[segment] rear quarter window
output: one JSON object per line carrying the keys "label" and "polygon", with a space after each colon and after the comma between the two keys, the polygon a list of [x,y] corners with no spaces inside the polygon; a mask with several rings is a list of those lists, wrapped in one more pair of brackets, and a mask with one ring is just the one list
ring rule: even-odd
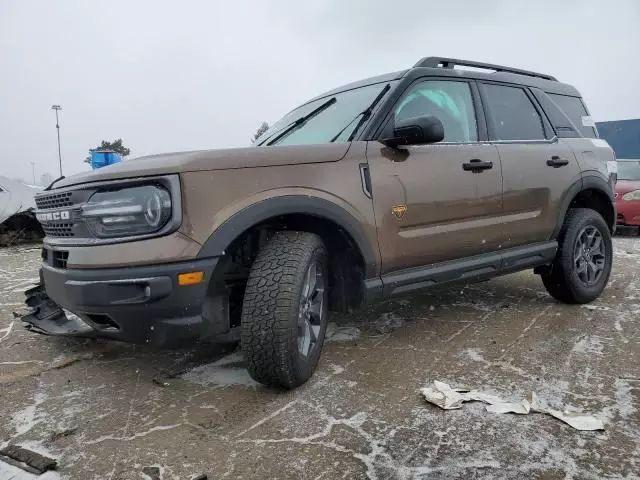
{"label": "rear quarter window", "polygon": [[580,98],[557,94],[548,93],[548,95],[552,100],[567,116],[582,136],[590,138],[597,138],[595,127],[593,126],[593,122]]}

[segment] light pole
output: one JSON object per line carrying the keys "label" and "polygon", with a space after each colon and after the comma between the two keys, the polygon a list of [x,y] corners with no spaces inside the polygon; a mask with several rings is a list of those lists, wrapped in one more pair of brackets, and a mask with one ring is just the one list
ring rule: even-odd
{"label": "light pole", "polygon": [[33,181],[33,185],[36,185],[35,174],[35,162],[31,161],[33,162],[30,162],[32,166]]}
{"label": "light pole", "polygon": [[51,109],[55,110],[56,117],[56,121],[57,137],[58,142],[59,164],[59,169],[60,175],[62,178],[62,162],[61,157],[60,136],[60,129],[58,115],[58,111],[62,109],[60,105],[52,105]]}

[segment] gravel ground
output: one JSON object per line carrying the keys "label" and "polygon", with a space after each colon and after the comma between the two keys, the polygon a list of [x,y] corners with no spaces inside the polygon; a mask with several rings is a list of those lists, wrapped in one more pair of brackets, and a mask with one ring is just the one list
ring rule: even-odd
{"label": "gravel ground", "polygon": [[[640,238],[615,238],[616,255],[612,279],[601,299],[588,306],[566,306],[548,297],[538,277],[526,271],[475,285],[461,285],[385,302],[350,316],[335,316],[318,371],[310,382],[295,391],[281,392],[254,384],[245,372],[241,355],[230,346],[199,345],[190,349],[167,351],[113,342],[46,337],[25,331],[11,312],[22,305],[23,291],[37,278],[39,248],[20,247],[0,250],[0,445],[15,443],[57,458],[60,472],[44,478],[100,479],[188,479],[205,472],[210,479],[231,478],[444,478],[448,479],[493,478],[640,478],[640,377],[639,288]],[[568,406],[598,415],[605,421],[605,431],[582,432],[546,415],[487,414],[482,404],[470,403],[460,410],[444,411],[424,402],[418,390],[434,380],[472,387],[510,399],[524,398],[531,390],[554,407]],[[0,462],[0,479],[14,478],[17,471]]]}

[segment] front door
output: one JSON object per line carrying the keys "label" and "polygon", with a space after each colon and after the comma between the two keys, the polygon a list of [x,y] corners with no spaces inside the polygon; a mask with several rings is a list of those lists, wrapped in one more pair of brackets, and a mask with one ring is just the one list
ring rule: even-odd
{"label": "front door", "polygon": [[[502,201],[501,166],[496,147],[483,141],[478,128],[481,120],[476,113],[479,103],[477,91],[472,83],[462,80],[423,79],[413,84],[398,101],[384,130],[383,136],[392,136],[394,122],[400,119],[433,114],[443,123],[445,136],[443,143],[419,145],[391,149],[376,141],[368,142],[367,157],[371,174],[374,207],[382,261],[382,274],[471,256],[482,253],[498,250],[504,237],[501,227]],[[474,162],[484,168],[473,168]]]}

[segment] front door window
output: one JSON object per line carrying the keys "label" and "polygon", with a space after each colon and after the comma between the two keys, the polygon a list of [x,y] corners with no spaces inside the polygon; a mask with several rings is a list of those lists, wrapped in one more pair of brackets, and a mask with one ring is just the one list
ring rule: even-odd
{"label": "front door window", "polygon": [[414,85],[396,107],[394,113],[394,121],[421,116],[433,115],[443,123],[445,137],[443,141],[457,143],[476,142],[478,138],[476,119],[470,87],[467,82],[455,81],[427,80]]}

